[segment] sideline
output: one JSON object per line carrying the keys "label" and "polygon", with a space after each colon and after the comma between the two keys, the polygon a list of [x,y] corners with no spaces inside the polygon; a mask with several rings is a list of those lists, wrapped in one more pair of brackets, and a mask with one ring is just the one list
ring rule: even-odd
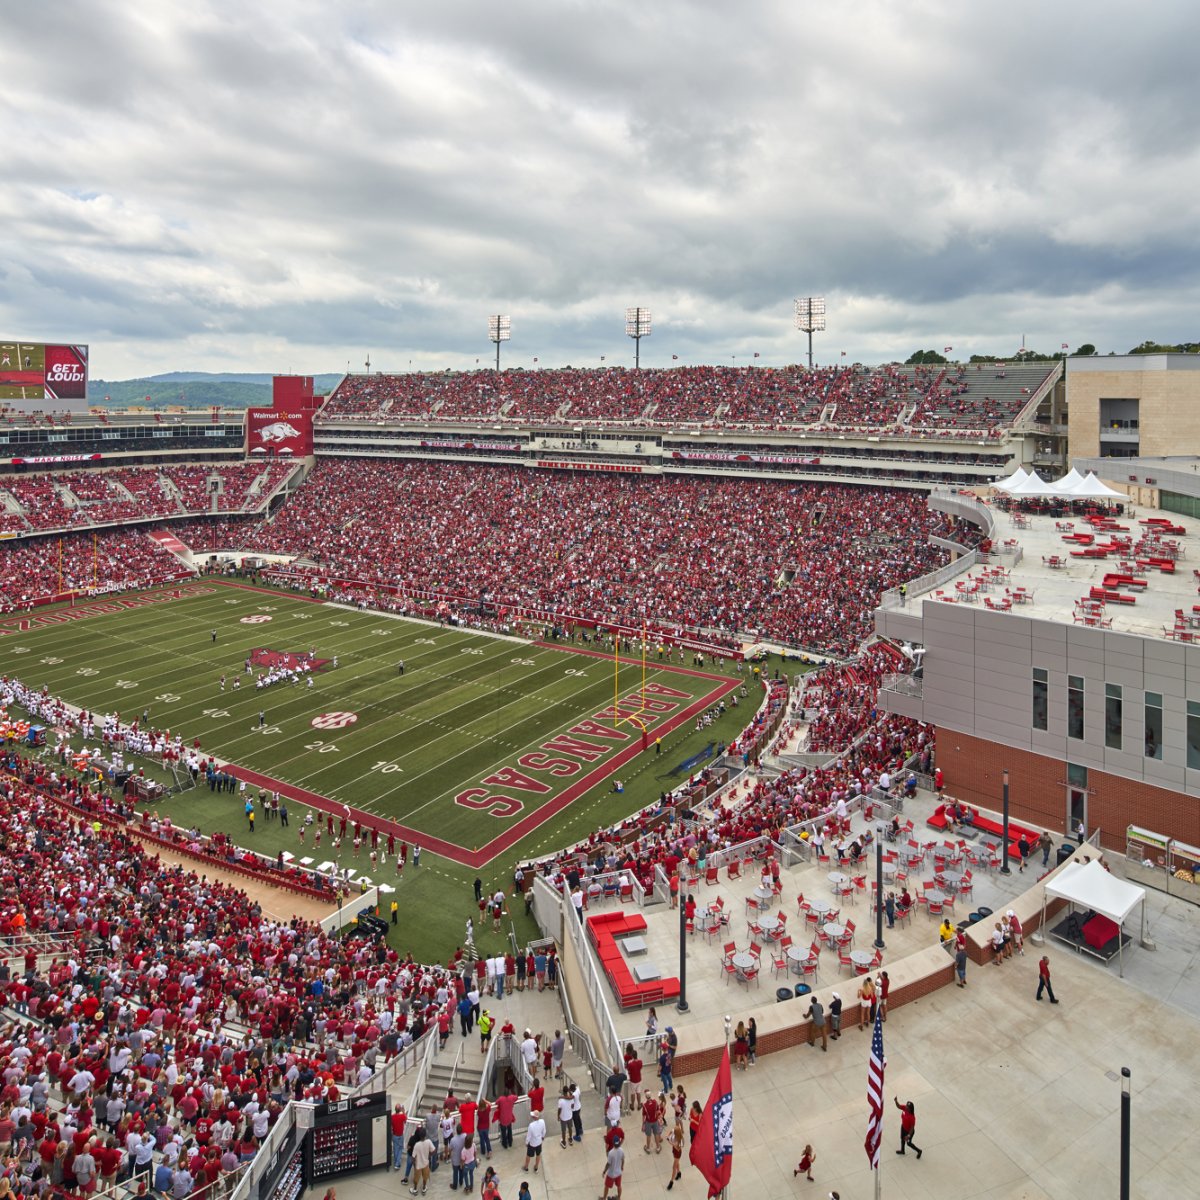
{"label": "sideline", "polygon": [[446,625],[439,622],[398,613],[389,612],[371,607],[361,610],[356,606],[334,601],[324,601],[326,607],[354,613],[360,615],[367,615],[402,621],[440,630],[446,630],[505,641],[525,646],[533,644],[531,639],[465,626]]}

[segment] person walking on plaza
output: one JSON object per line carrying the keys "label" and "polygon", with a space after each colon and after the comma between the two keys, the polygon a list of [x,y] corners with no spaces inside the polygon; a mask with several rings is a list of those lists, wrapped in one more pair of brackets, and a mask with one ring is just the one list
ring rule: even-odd
{"label": "person walking on plaza", "polygon": [[620,1200],[622,1187],[622,1177],[625,1159],[621,1138],[617,1137],[607,1154],[604,1170],[604,1180],[603,1193],[600,1200],[607,1200],[609,1191],[614,1190],[617,1200]]}
{"label": "person walking on plaza", "polygon": [[531,1120],[526,1132],[526,1153],[523,1170],[528,1172],[530,1162],[533,1161],[533,1170],[536,1174],[539,1169],[542,1147],[546,1133],[546,1125],[539,1110],[531,1112]]}
{"label": "person walking on plaza", "polygon": [[895,1107],[901,1111],[901,1140],[900,1149],[895,1152],[899,1155],[905,1155],[907,1145],[914,1150],[919,1162],[923,1152],[913,1141],[916,1126],[915,1107],[913,1102],[909,1101],[902,1105],[896,1097],[894,1097]]}
{"label": "person walking on plaza", "polygon": [[672,1191],[674,1183],[682,1178],[681,1169],[681,1161],[685,1140],[683,1120],[677,1119],[667,1139],[672,1153],[672,1173],[666,1189]]}
{"label": "person walking on plaza", "polygon": [[815,1152],[810,1144],[806,1144],[803,1150],[801,1160],[793,1172],[793,1178],[803,1173],[808,1181],[813,1181],[813,1177],[811,1173],[812,1166],[815,1161]]}
{"label": "person walking on plaza", "polygon": [[1039,845],[1042,852],[1042,866],[1047,868],[1050,855],[1053,848],[1053,840],[1049,832],[1044,830],[1039,839]]}
{"label": "person walking on plaza", "polygon": [[1035,999],[1041,1002],[1043,991],[1047,993],[1052,1004],[1058,1004],[1051,982],[1050,966],[1048,956],[1043,956],[1039,962],[1039,982]]}

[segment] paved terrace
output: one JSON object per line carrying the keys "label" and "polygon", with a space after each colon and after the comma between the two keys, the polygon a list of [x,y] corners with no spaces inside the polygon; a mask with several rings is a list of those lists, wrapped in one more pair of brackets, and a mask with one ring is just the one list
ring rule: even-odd
{"label": "paved terrace", "polygon": [[[948,986],[895,1009],[884,1027],[887,1074],[881,1192],[892,1200],[1092,1200],[1117,1193],[1120,1067],[1133,1070],[1133,1197],[1187,1194],[1200,1170],[1200,1146],[1194,1130],[1194,1081],[1200,1069],[1200,1004],[1194,982],[1200,972],[1200,909],[1151,890],[1146,904],[1157,951],[1128,947],[1123,981],[1112,968],[1049,941],[998,968],[969,966],[966,990]],[[849,1026],[826,1053],[801,1045],[761,1056],[755,1068],[734,1074],[735,1150],[731,1195],[771,1200],[826,1196],[835,1188],[845,1200],[866,1200],[874,1191],[862,1145],[866,1123],[867,1034]],[[565,1150],[548,1136],[542,1174],[522,1175],[520,1148],[494,1156],[506,1199],[528,1177],[535,1199],[596,1200],[603,1163],[597,1102],[588,1094],[583,1143]],[[757,1017],[761,1028],[773,1012],[800,1015],[801,1000],[776,1006],[769,982],[749,990],[715,979],[717,948],[695,938],[689,945],[689,998],[696,1007],[685,1017],[660,1007],[660,1022],[677,1026],[683,1051],[693,1036],[706,989],[720,1014]],[[636,1115],[624,1120],[628,1135],[624,1195],[629,1200],[649,1200],[663,1194],[669,1174],[669,1153],[644,1155]],[[1019,912],[1039,890],[1030,868],[1023,874],[988,878],[976,892],[976,903],[1013,896]],[[337,1181],[338,1200],[374,1200],[403,1193],[395,1177],[379,1172]],[[922,1161],[897,1157],[898,1115],[889,1105],[893,1094],[916,1102]],[[885,963],[896,963],[910,937],[925,955],[935,934],[929,917],[917,915],[910,929],[886,934]],[[657,908],[646,912],[654,954],[672,940],[677,916]],[[825,875],[807,866],[789,872],[785,895],[794,911],[798,884],[815,896]],[[1058,1006],[1035,1002],[1038,955],[1050,955]],[[683,1178],[671,1194],[703,1200],[707,1186],[684,1158]],[[678,1078],[691,1097],[705,1102],[714,1074],[708,1068]],[[805,1142],[811,1142],[818,1155],[812,1184],[791,1174]],[[549,1029],[553,1012],[525,1011],[548,996],[529,997],[511,1014]],[[936,801],[926,793],[905,807],[919,829]],[[642,1032],[640,1013],[618,1019],[618,1028]],[[436,1173],[430,1194],[449,1193],[448,1172]],[[723,878],[709,894],[745,895]],[[700,982],[708,967],[716,982]],[[867,904],[849,910],[865,917]]]}
{"label": "paved terrace", "polygon": [[[921,599],[952,599],[957,602],[1004,604],[1006,596],[1022,588],[1032,595],[1030,602],[1014,605],[1012,611],[1035,618],[1072,624],[1078,601],[1103,585],[1105,574],[1122,572],[1121,562],[1144,557],[1140,554],[1110,553],[1106,559],[1071,556],[1086,547],[1064,539],[1069,533],[1090,533],[1092,527],[1078,517],[1025,516],[1022,528],[1016,516],[995,509],[997,548],[1013,543],[1020,546],[1023,556],[1006,581],[986,585],[987,567],[976,568],[961,580]],[[1120,592],[1132,597],[1133,603],[1106,602],[1101,619],[1116,631],[1160,638],[1175,625],[1177,609],[1190,616],[1199,599],[1193,569],[1200,566],[1200,520],[1138,508],[1133,516],[1116,517],[1115,523],[1126,528],[1112,533],[1096,532],[1092,545],[1107,543],[1111,537],[1137,539],[1149,528],[1141,523],[1151,517],[1164,517],[1187,532],[1166,536],[1180,547],[1174,574],[1165,574],[1150,566],[1134,567],[1132,574],[1146,583],[1145,589],[1119,588]],[[967,595],[959,584],[981,582],[986,590]],[[1054,557],[1063,562],[1058,568],[1048,565]],[[1001,555],[1000,564],[1010,564],[1011,558]],[[1057,528],[1068,523],[1074,525],[1071,530]]]}
{"label": "paved terrace", "polygon": [[[796,903],[802,893],[809,902],[824,901],[840,909],[841,921],[852,920],[857,927],[852,949],[873,951],[875,919],[870,906],[870,884],[875,872],[874,854],[858,870],[804,863],[782,870],[783,893],[762,913],[749,910],[747,903],[760,883],[759,873],[750,870],[731,880],[723,867],[714,886],[701,881],[691,889],[701,910],[722,899],[730,923],[710,936],[698,931],[686,938],[688,1022],[776,1004],[776,988],[808,982],[827,1004],[832,989],[841,993],[849,1021],[858,982],[848,967],[840,967],[835,950],[822,947],[816,980],[791,972],[776,972],[772,966],[773,943],[749,933],[749,923],[783,913],[794,945],[806,947],[815,939],[814,925],[807,924]],[[971,900],[957,899],[952,913],[958,921],[983,905],[999,915],[1042,874],[1039,853],[1021,874],[1013,862],[1011,875],[965,866],[973,872],[974,891]],[[627,958],[628,964],[654,963],[665,977],[679,974],[679,912],[658,904],[640,910],[646,921],[645,954]],[[882,970],[916,952],[937,945],[939,919],[918,906],[908,921],[888,930],[885,918]],[[756,981],[746,984],[726,974],[722,964],[725,943],[734,942],[739,950],[747,950],[753,940],[762,944],[762,968]],[[938,802],[933,794],[925,791],[906,803],[902,819],[914,821],[913,837],[922,845],[946,838],[925,823]],[[847,900],[838,898],[829,878],[832,871],[849,876],[867,874],[867,891]],[[645,1034],[645,1008],[622,1013],[614,1008],[614,1024],[622,1039]],[[932,861],[909,875],[908,886],[915,897],[933,877]],[[659,1028],[678,1023],[673,1000],[658,1008]],[[798,1021],[808,1002],[802,998],[790,1000],[789,1020]],[[589,914],[625,907],[615,898],[589,908]],[[861,815],[853,816],[852,833],[867,828]],[[972,848],[1000,840],[985,836],[968,843]],[[899,888],[885,882],[885,891]]]}

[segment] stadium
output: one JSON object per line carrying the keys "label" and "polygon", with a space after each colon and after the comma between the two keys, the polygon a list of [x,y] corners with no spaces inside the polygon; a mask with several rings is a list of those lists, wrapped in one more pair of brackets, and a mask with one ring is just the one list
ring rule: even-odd
{"label": "stadium", "polygon": [[[382,1164],[457,1091],[486,1145],[486,1119],[526,1129],[560,1069],[593,1128],[615,1074],[624,1075],[625,1110],[667,1058],[664,1082],[717,1067],[724,1050],[808,1076],[795,1046],[825,1044],[815,998],[848,1030],[887,1009],[913,1021],[888,1043],[903,1072],[931,1081],[924,1120],[967,1122],[957,1136],[984,1140],[996,1115],[970,1098],[992,1077],[953,1047],[958,1088],[922,1063],[923,1043],[961,981],[1031,943],[1070,946],[1054,973],[1099,997],[1152,994],[1145,897],[1195,904],[1197,727],[1187,555],[1200,489],[1161,438],[1177,421],[1179,358],[824,368],[567,369],[346,375],[323,397],[307,377],[277,376],[272,407],[241,412],[94,409],[53,393],[48,373],[68,349],[14,343],[47,378],[11,382],[0,424],[0,638],[5,649],[6,823],[7,1051],[34,1103],[21,1153],[33,1164],[48,1111],[113,1133],[112,1144],[50,1139],[49,1166],[70,1146],[57,1190],[174,1188],[182,1165],[192,1193],[291,1200],[306,1186]],[[505,1024],[465,1059],[472,1014],[471,984]],[[1015,966],[975,1001],[978,1021],[1006,1021]],[[98,1033],[89,1045],[57,1037],[80,998]],[[730,1001],[756,1013],[755,1039],[730,1031]],[[1058,1167],[1040,1164],[1021,1177],[1051,1191]],[[143,1149],[141,1114],[155,1114],[164,1132]],[[575,1167],[555,1167],[555,1186],[575,1186]],[[868,1185],[857,1162],[841,1186]]]}

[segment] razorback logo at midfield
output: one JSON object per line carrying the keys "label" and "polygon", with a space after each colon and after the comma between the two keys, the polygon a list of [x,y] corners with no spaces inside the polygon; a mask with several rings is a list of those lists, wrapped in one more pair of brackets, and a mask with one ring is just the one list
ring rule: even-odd
{"label": "razorback logo at midfield", "polygon": [[324,658],[309,658],[306,653],[274,650],[269,648],[253,648],[249,655],[251,664],[268,670],[278,668],[297,670],[302,664],[306,664],[310,670],[316,672],[324,669],[331,660]]}

